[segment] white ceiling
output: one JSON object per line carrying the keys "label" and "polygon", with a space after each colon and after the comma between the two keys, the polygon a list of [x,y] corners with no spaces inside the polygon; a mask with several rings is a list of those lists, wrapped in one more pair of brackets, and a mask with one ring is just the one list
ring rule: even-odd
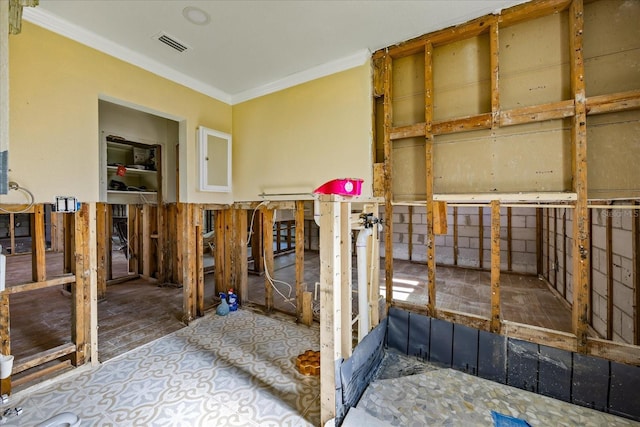
{"label": "white ceiling", "polygon": [[[525,0],[362,0],[358,1],[322,0],[309,1],[295,0],[227,0],[41,0],[37,8],[24,8],[24,19],[78,41],[228,103],[233,104],[322,76],[363,64],[373,51],[426,33],[460,23],[520,3]],[[207,25],[195,25],[186,20],[182,12],[188,6],[200,8],[211,16]],[[180,54],[153,38],[161,31],[191,48]]]}

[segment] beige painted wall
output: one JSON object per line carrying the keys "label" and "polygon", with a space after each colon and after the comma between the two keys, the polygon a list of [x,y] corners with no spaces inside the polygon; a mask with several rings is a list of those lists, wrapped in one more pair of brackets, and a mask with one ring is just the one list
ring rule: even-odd
{"label": "beige painted wall", "polygon": [[233,107],[233,166],[234,196],[237,201],[260,200],[259,193],[311,191],[330,179],[349,177],[364,179],[363,194],[370,196],[372,192],[372,117],[371,68],[369,62],[358,67],[239,104]]}
{"label": "beige painted wall", "polygon": [[[201,125],[231,133],[232,109],[229,105],[191,90],[34,25],[24,22],[22,34],[10,37],[10,151],[9,155],[10,179],[33,192],[37,203],[51,202],[56,195],[77,196],[82,202],[97,201],[99,197],[99,138],[98,99],[120,100],[122,104],[181,122],[179,129],[180,200],[184,202],[225,203],[231,201],[232,195],[223,193],[202,193],[197,190],[197,126]],[[8,196],[0,196],[0,204],[25,200],[13,190]]]}

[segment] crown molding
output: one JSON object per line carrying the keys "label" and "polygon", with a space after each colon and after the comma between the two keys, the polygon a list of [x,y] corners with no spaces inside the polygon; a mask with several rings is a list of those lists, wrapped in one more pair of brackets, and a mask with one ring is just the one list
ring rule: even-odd
{"label": "crown molding", "polygon": [[23,9],[23,18],[31,23],[117,58],[128,63],[132,64],[157,75],[228,104],[231,104],[231,96],[223,91],[177,71],[158,62],[95,34],[45,11],[40,8],[33,8],[29,7]]}
{"label": "crown molding", "polygon": [[256,88],[232,95],[231,104],[233,105],[282,90],[323,77],[363,65],[371,57],[371,53],[368,49],[364,49],[354,54],[334,61],[332,61],[318,66],[286,77]]}
{"label": "crown molding", "polygon": [[231,105],[243,102],[349,69],[362,65],[370,58],[371,53],[368,49],[364,49],[352,55],[305,70],[267,84],[232,95],[164,65],[154,60],[113,42],[94,33],[60,18],[39,8],[25,8],[23,12],[23,18],[31,23],[68,38],[126,62],[137,66],[164,78]]}

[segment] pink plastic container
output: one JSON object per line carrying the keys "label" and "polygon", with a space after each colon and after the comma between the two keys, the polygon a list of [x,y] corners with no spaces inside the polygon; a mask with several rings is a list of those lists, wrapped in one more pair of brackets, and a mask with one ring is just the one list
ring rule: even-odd
{"label": "pink plastic container", "polygon": [[342,179],[335,179],[327,182],[316,189],[313,193],[320,194],[332,194],[346,196],[357,196],[361,194],[361,190],[363,179],[355,178],[344,178]]}

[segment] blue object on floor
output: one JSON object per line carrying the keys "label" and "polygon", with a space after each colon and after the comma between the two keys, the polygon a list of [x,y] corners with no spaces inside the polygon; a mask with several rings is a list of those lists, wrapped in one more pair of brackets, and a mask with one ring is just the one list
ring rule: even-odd
{"label": "blue object on floor", "polygon": [[221,302],[217,308],[216,313],[221,316],[225,316],[225,315],[229,314],[230,309],[227,300],[227,295],[224,293],[220,293]]}
{"label": "blue object on floor", "polygon": [[531,425],[526,421],[522,419],[506,415],[494,411],[490,411],[494,422],[494,427],[531,427]]}

